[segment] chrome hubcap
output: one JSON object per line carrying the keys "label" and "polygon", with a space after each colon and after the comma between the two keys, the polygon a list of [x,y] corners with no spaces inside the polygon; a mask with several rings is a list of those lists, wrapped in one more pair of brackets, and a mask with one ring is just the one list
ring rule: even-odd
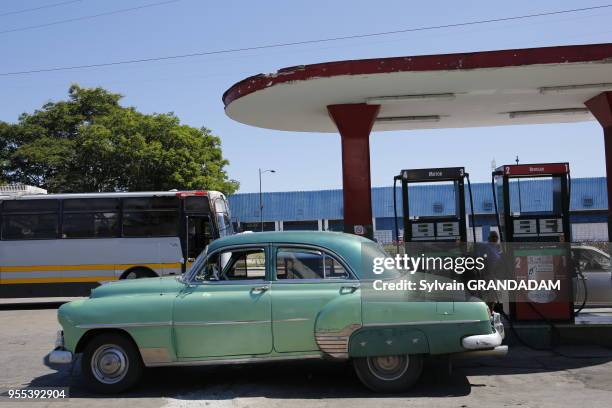
{"label": "chrome hubcap", "polygon": [[91,359],[91,367],[94,377],[99,381],[105,384],[114,384],[121,381],[127,373],[129,365],[127,356],[124,350],[120,347],[116,345],[103,345],[96,350]]}
{"label": "chrome hubcap", "polygon": [[408,368],[409,364],[409,357],[406,355],[394,355],[391,356],[368,357],[367,360],[369,370],[377,378],[384,381],[391,381],[396,380],[404,374]]}

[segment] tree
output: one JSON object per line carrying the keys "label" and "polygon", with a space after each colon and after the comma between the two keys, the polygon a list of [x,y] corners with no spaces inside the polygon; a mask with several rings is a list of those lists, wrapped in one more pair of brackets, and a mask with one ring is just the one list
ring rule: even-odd
{"label": "tree", "polygon": [[203,127],[199,129],[182,124],[173,113],[144,115],[132,107],[124,107],[119,104],[122,96],[99,88],[90,89],[71,85],[68,101],[50,102],[32,114],[23,113],[16,124],[0,123],[0,179],[42,187],[52,192],[89,192],[185,189],[209,189],[231,194],[238,188],[238,182],[229,179],[224,169],[229,162],[223,158],[220,139]]}

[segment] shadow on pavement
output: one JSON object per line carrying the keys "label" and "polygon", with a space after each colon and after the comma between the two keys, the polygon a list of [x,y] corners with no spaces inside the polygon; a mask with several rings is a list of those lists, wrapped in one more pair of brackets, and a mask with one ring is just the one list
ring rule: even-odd
{"label": "shadow on pavement", "polygon": [[[236,398],[257,397],[284,399],[359,398],[382,398],[386,396],[370,392],[361,384],[348,363],[333,363],[322,361],[309,361],[285,363],[267,363],[209,367],[168,367],[147,369],[139,386],[132,390],[119,395],[103,395],[93,394],[87,391],[80,379],[80,360],[76,361],[74,367],[50,365],[46,356],[44,364],[58,371],[54,373],[35,378],[29,383],[28,388],[49,387],[70,387],[70,398],[151,398],[164,397],[185,400],[230,400]],[[400,394],[386,395],[390,397],[404,396],[411,397],[452,397],[468,395],[471,388],[466,376],[460,370],[449,374],[445,364],[431,361],[426,364],[422,378],[413,390]]]}
{"label": "shadow on pavement", "polygon": [[[30,382],[29,387],[70,387],[70,398],[148,398],[165,397],[183,400],[230,400],[236,398],[259,397],[282,399],[361,398],[380,398],[384,395],[372,393],[362,386],[348,363],[333,363],[321,361],[309,361],[285,363],[272,363],[208,367],[170,367],[146,369],[144,377],[137,388],[120,395],[98,395],[89,393],[80,381],[80,359],[75,362],[74,367],[50,365],[46,356],[44,364],[54,369],[55,373],[35,378]],[[396,396],[439,398],[470,395],[472,387],[487,385],[469,382],[467,375],[506,375],[560,371],[603,364],[612,360],[612,351],[604,348],[570,348],[555,353],[534,351],[516,346],[505,359],[485,358],[470,360],[457,360],[453,362],[453,369],[450,374],[446,360],[431,359],[426,363],[421,380],[412,390],[402,394],[386,395],[391,398]]]}

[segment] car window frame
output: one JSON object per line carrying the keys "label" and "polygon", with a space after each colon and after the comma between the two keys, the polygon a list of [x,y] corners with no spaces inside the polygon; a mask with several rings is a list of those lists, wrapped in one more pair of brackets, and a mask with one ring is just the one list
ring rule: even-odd
{"label": "car window frame", "polygon": [[197,274],[197,271],[193,271],[186,282],[188,286],[205,285],[247,285],[269,283],[270,281],[270,245],[266,243],[258,244],[248,244],[232,245],[218,248],[207,254],[202,264],[204,268],[207,265],[209,258],[223,252],[234,251],[232,250],[264,249],[264,258],[266,263],[265,268],[265,274],[263,279],[224,280],[214,281],[198,281],[194,279]]}
{"label": "car window frame", "polygon": [[[268,266],[270,267],[271,271],[270,278],[272,282],[296,284],[294,283],[340,283],[358,280],[357,276],[353,270],[348,265],[345,259],[335,251],[317,245],[293,243],[273,243],[270,249],[270,255],[271,261]],[[298,279],[277,279],[277,255],[280,248],[303,249],[313,251],[319,251],[337,261],[347,272],[349,276],[347,278],[331,279],[320,278]]]}
{"label": "car window frame", "polygon": [[[263,280],[258,278],[250,279],[248,277],[245,279],[229,279],[227,273],[233,268],[235,272],[235,270],[239,261],[244,257],[245,267],[245,272],[249,273],[247,263],[248,255],[256,253],[263,253],[264,261],[264,278],[265,280],[267,269],[267,264],[268,264],[266,256],[265,248],[256,248],[252,249],[248,248],[243,250],[232,251],[232,257],[228,261],[228,262],[218,276],[226,278],[219,281],[236,281],[249,280],[247,281]],[[238,257],[234,257],[234,252],[241,255]]]}

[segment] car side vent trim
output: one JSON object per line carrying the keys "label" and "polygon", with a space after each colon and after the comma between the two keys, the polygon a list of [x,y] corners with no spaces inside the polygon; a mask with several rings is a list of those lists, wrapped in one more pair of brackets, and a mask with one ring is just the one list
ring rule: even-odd
{"label": "car side vent trim", "polygon": [[361,324],[351,324],[338,331],[320,331],[316,332],[315,337],[316,342],[322,352],[333,358],[340,359],[348,359],[348,350],[349,340],[352,333],[361,327]]}

